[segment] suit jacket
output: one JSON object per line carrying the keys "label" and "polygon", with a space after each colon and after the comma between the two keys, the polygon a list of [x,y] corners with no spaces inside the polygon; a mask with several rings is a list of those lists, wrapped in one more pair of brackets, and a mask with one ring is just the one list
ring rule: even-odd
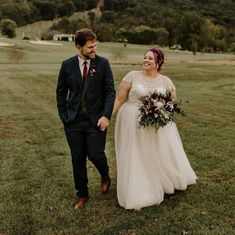
{"label": "suit jacket", "polygon": [[59,73],[56,92],[57,104],[58,112],[61,120],[65,124],[73,123],[77,118],[81,103],[83,101],[89,118],[94,125],[97,125],[98,119],[103,116],[107,117],[109,119],[111,118],[113,106],[115,98],[115,93],[113,77],[109,62],[106,58],[98,56],[91,60],[90,65],[85,84],[84,89],[83,86],[82,77],[79,66],[78,55],[77,55],[62,62],[61,68]]}

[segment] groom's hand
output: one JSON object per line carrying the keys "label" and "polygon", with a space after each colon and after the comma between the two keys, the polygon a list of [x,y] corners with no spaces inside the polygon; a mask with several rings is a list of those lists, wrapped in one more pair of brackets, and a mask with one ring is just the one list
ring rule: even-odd
{"label": "groom's hand", "polygon": [[105,131],[106,129],[109,125],[109,119],[103,116],[104,117],[101,117],[98,121],[97,125],[100,129],[101,131]]}

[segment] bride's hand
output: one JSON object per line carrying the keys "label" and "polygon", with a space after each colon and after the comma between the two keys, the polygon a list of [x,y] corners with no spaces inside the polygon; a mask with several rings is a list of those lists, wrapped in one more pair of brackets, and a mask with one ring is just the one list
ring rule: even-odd
{"label": "bride's hand", "polygon": [[104,117],[101,117],[98,121],[97,125],[100,129],[101,131],[105,131],[106,129],[109,125],[109,119],[103,116]]}

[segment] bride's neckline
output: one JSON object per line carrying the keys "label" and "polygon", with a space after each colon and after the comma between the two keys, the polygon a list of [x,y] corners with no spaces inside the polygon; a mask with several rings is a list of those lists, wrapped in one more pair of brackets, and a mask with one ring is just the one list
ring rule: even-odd
{"label": "bride's neckline", "polygon": [[152,76],[148,76],[148,75],[143,72],[145,71],[142,71],[144,81],[145,80],[150,81],[154,81],[158,80],[161,75],[160,73],[155,74],[157,75]]}

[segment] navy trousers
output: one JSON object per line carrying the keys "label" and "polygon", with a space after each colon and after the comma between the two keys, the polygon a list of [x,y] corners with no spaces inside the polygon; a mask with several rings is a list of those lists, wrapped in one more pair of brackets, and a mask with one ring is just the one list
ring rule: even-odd
{"label": "navy trousers", "polygon": [[65,124],[64,127],[65,132],[68,144],[70,148],[72,160],[73,172],[74,177],[75,187],[77,191],[77,197],[88,197],[88,184],[87,169],[86,164],[87,158],[92,162],[99,172],[102,178],[108,174],[109,168],[107,163],[107,159],[104,152],[105,148],[106,136],[106,131],[104,132],[97,127],[92,124],[88,118],[80,120],[75,123],[69,124]]}

